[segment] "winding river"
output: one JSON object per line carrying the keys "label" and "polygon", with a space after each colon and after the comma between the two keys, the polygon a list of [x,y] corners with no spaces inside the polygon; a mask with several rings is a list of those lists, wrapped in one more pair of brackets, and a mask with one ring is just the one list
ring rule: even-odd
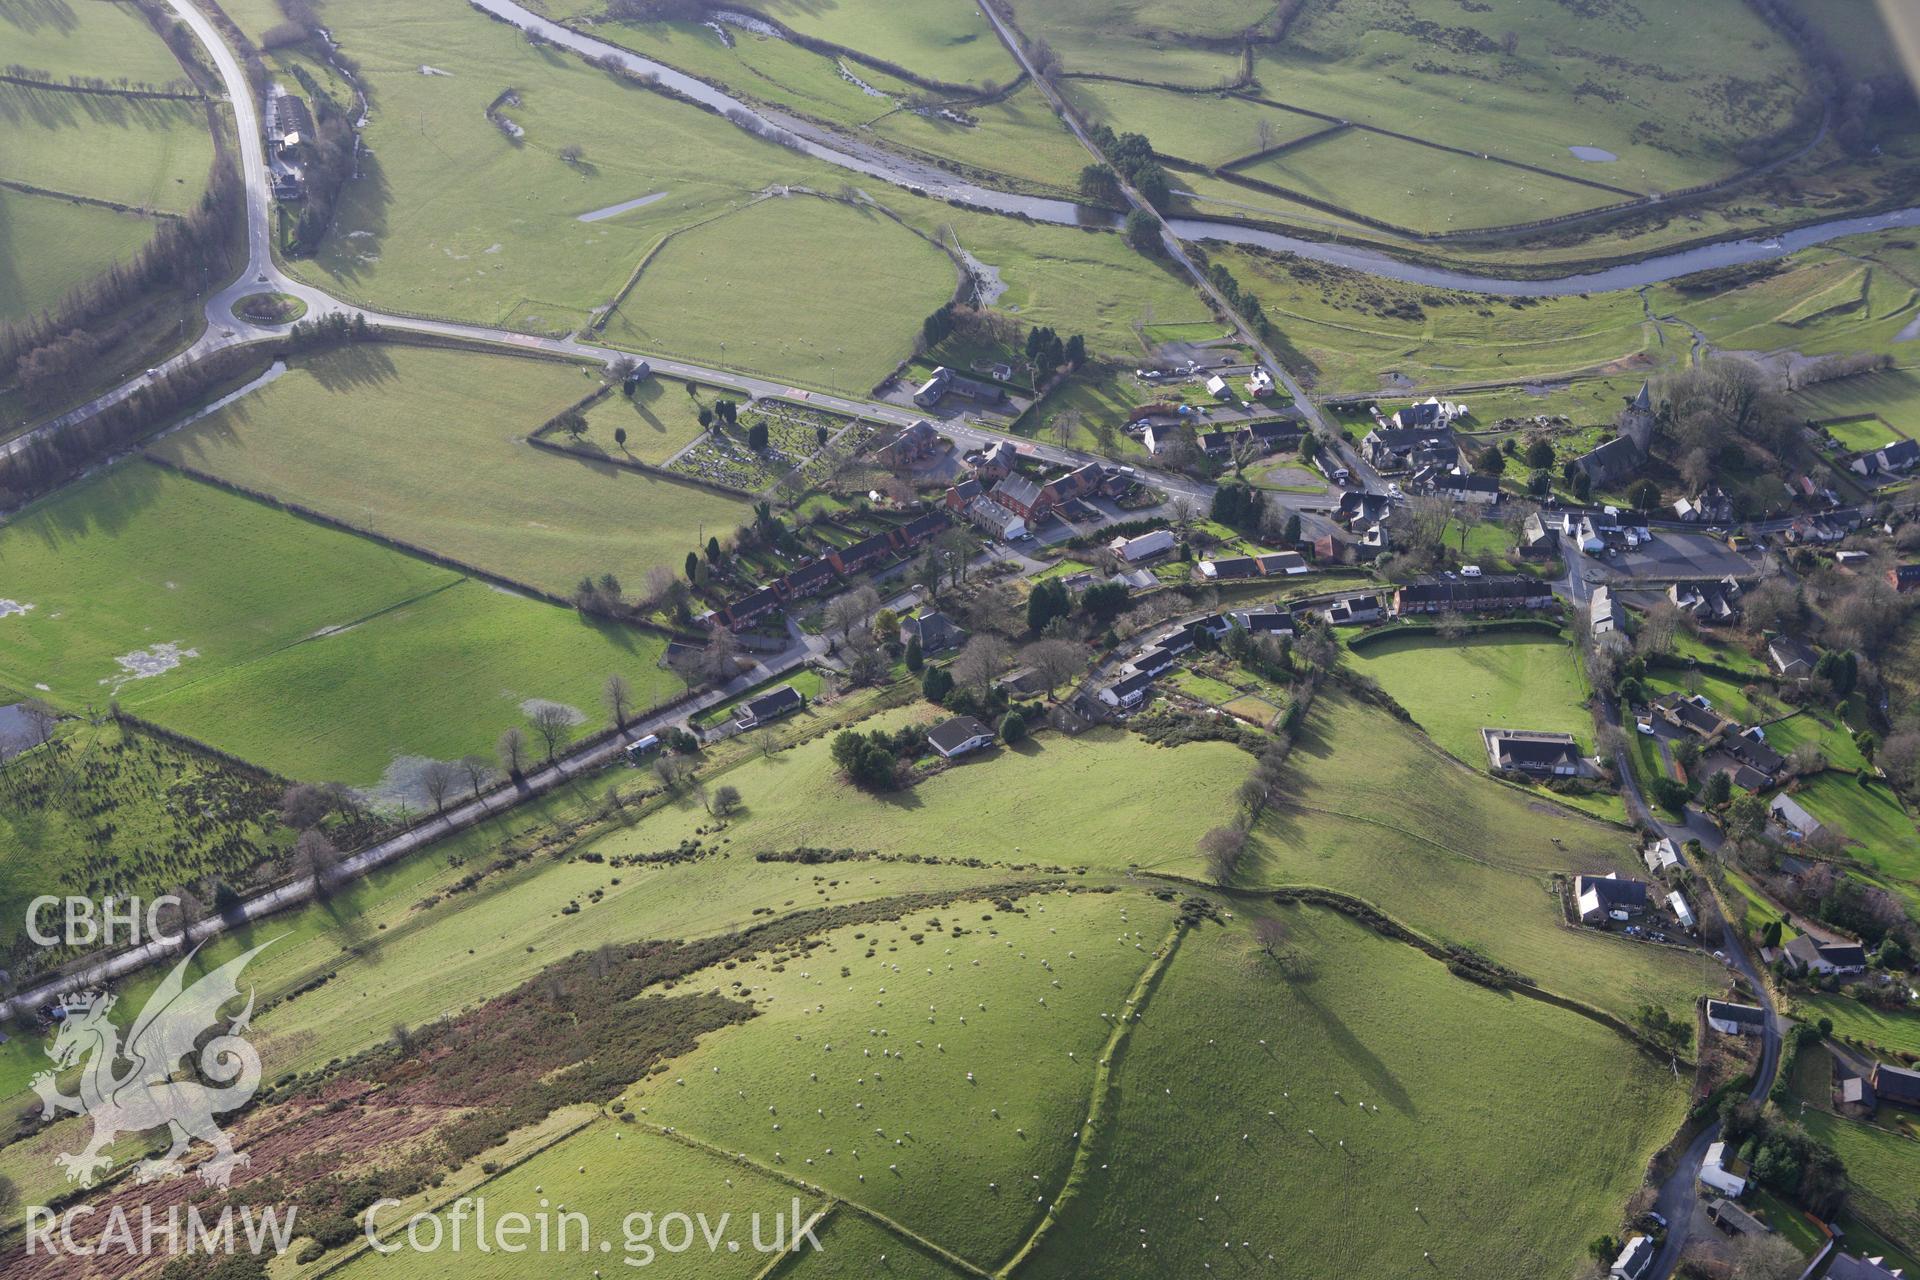
{"label": "winding river", "polygon": [[[1508,296],[1554,296],[1638,288],[1702,271],[1776,258],[1835,239],[1883,229],[1920,227],[1920,207],[1886,213],[1830,220],[1773,235],[1717,242],[1557,278],[1514,279],[1406,262],[1377,249],[1298,237],[1224,221],[1193,217],[1170,217],[1168,226],[1184,240],[1221,241],[1262,247],[1411,284]],[[474,7],[589,58],[609,60],[720,113],[738,126],[833,165],[931,196],[1060,225],[1110,225],[1112,216],[1068,201],[1003,192],[966,182],[936,167],[831,134],[809,123],[741,101],[710,84],[618,46],[552,22],[511,0],[468,0]]]}

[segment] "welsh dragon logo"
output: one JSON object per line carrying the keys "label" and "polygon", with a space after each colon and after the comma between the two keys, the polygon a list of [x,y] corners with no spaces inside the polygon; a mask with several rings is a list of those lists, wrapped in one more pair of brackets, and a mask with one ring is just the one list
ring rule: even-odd
{"label": "welsh dragon logo", "polygon": [[[182,1173],[181,1160],[196,1138],[213,1146],[214,1156],[199,1166],[198,1174],[206,1184],[227,1187],[234,1171],[250,1159],[237,1151],[213,1117],[243,1107],[255,1093],[263,1072],[257,1052],[243,1037],[253,1009],[253,992],[246,991],[246,1007],[228,1021],[225,1031],[201,1041],[223,1021],[221,1010],[242,995],[237,982],[243,968],[271,942],[247,952],[187,986],[183,977],[199,948],[184,956],[149,998],[124,1041],[109,1015],[117,1002],[115,995],[93,992],[62,998],[63,1019],[49,1053],[57,1068],[38,1073],[31,1082],[44,1103],[43,1118],[52,1121],[62,1110],[93,1118],[93,1136],[83,1151],[56,1156],[68,1180],[85,1187],[114,1162],[105,1151],[120,1135],[168,1127],[173,1143],[164,1155],[140,1163],[141,1181]],[[81,1063],[77,1097],[60,1093],[55,1073]],[[175,1079],[177,1069],[191,1057],[202,1079]]]}

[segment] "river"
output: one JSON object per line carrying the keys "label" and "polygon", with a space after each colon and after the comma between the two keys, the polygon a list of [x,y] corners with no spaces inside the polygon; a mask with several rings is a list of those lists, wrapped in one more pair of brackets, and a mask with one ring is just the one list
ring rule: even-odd
{"label": "river", "polygon": [[[1638,288],[1703,271],[1771,259],[1838,238],[1884,229],[1920,227],[1920,207],[1881,214],[1835,219],[1772,235],[1716,242],[1562,277],[1513,279],[1403,261],[1377,249],[1298,237],[1226,221],[1194,217],[1168,218],[1174,234],[1191,241],[1220,241],[1262,247],[1411,284],[1508,296],[1557,296]],[[510,0],[469,0],[476,7],[588,58],[609,59],[690,99],[712,107],[735,124],[825,162],[930,196],[1064,226],[1112,225],[1113,216],[1067,201],[1004,192],[968,183],[936,167],[831,134],[810,123],[745,103],[704,81],[610,43],[553,22]]]}

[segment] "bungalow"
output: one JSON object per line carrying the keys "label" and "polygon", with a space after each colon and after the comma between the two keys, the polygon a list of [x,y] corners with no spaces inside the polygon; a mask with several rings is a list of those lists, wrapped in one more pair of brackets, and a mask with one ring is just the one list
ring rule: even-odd
{"label": "bungalow", "polygon": [[1332,625],[1349,625],[1376,622],[1386,615],[1386,607],[1381,597],[1373,594],[1346,597],[1333,603],[1324,610],[1323,617]]}
{"label": "bungalow", "polygon": [[1822,941],[1809,934],[1801,934],[1787,943],[1784,950],[1789,960],[1810,973],[1833,974],[1865,972],[1866,964],[1864,948],[1858,943],[1838,943]]}
{"label": "bungalow", "polygon": [[1260,399],[1272,394],[1275,384],[1272,376],[1265,368],[1255,367],[1247,379],[1247,392],[1251,398]]}
{"label": "bungalow", "polygon": [[1408,428],[1386,427],[1373,429],[1362,440],[1361,453],[1368,463],[1381,473],[1400,473],[1431,465],[1451,466],[1458,458],[1457,442],[1450,426],[1417,426]]}
{"label": "bungalow", "polygon": [[939,447],[940,437],[931,423],[924,419],[918,419],[876,450],[876,458],[882,465],[892,469],[908,468],[931,457]]}
{"label": "bungalow", "polygon": [[1709,1146],[1699,1174],[1699,1183],[1731,1199],[1737,1199],[1746,1190],[1749,1167],[1728,1150],[1726,1142],[1715,1142]]}
{"label": "bungalow", "polygon": [[1488,754],[1491,768],[1496,772],[1515,771],[1541,777],[1574,776],[1578,772],[1580,759],[1576,741],[1572,735],[1554,732],[1483,728],[1481,732]]}
{"label": "bungalow", "polygon": [[928,656],[961,648],[967,637],[967,632],[938,609],[927,608],[902,620],[899,630],[899,637],[902,645],[914,640],[919,641],[922,654]]}
{"label": "bungalow", "polygon": [[1622,920],[1645,911],[1649,901],[1647,883],[1620,878],[1615,872],[1603,877],[1583,875],[1575,877],[1576,904],[1581,922],[1590,925],[1599,924],[1609,919]]}
{"label": "bungalow", "polygon": [[1911,1109],[1920,1109],[1920,1071],[1896,1066],[1886,1063],[1876,1063],[1871,1080],[1873,1090],[1878,1099]]}
{"label": "bungalow", "polygon": [[991,745],[994,740],[994,733],[989,727],[971,715],[961,715],[946,720],[929,732],[927,740],[932,749],[944,758],[950,760]]}
{"label": "bungalow", "polygon": [[1619,624],[1611,591],[1605,585],[1595,587],[1591,595],[1589,605],[1591,633],[1597,636],[1618,631]]}
{"label": "bungalow", "polygon": [[950,368],[942,366],[935,369],[929,379],[916,390],[913,396],[914,403],[923,408],[931,408],[950,393],[981,404],[997,404],[1005,399],[1005,392],[997,386],[956,375]]}
{"label": "bungalow", "polygon": [[1656,697],[1650,705],[1656,714],[1676,729],[1709,742],[1715,741],[1736,727],[1734,722],[1714,711],[1704,697],[1696,695],[1690,697],[1676,692],[1670,692]]}
{"label": "bungalow", "polygon": [[1834,1257],[1825,1274],[1827,1280],[1901,1280],[1901,1272],[1886,1266],[1884,1257],[1878,1256],[1862,1258],[1840,1252]]}
{"label": "bungalow", "polygon": [[1019,475],[1009,475],[1000,481],[991,492],[992,499],[1001,506],[1023,517],[1032,525],[1041,523],[1051,505],[1043,496],[1043,486],[1038,482]]}
{"label": "bungalow", "polygon": [[1172,531],[1162,529],[1148,532],[1131,538],[1117,537],[1109,543],[1109,550],[1126,563],[1133,564],[1169,552],[1174,548],[1176,540]]}
{"label": "bungalow", "polygon": [[1182,654],[1193,648],[1195,641],[1195,629],[1187,626],[1180,626],[1163,633],[1154,640],[1153,644],[1173,654]]}
{"label": "bungalow", "polygon": [[1696,928],[1697,920],[1689,905],[1679,890],[1670,891],[1667,897],[1667,905],[1681,927],[1690,931]]}
{"label": "bungalow", "polygon": [[1861,454],[1850,463],[1850,469],[1860,475],[1870,477],[1885,475],[1904,474],[1920,464],[1920,444],[1910,439],[1906,439],[1888,445],[1878,450]]}
{"label": "bungalow", "polygon": [[1676,847],[1671,839],[1663,836],[1648,845],[1643,851],[1643,860],[1651,873],[1658,875],[1669,869],[1681,866],[1682,862]]}
{"label": "bungalow", "polygon": [[[1763,780],[1762,785],[1770,785],[1785,767],[1786,758],[1766,744],[1759,728],[1753,727],[1744,730],[1723,742],[1722,749],[1735,763]],[[1741,782],[1749,791],[1760,788]]]}
{"label": "bungalow", "polygon": [[1132,675],[1142,674],[1152,677],[1162,674],[1173,666],[1177,655],[1166,647],[1159,645],[1152,645],[1140,651],[1123,665],[1123,672]]}
{"label": "bungalow", "polygon": [[1765,1013],[1761,1007],[1710,999],[1706,1003],[1706,1017],[1709,1027],[1724,1034],[1733,1035],[1762,1035],[1765,1025]]}
{"label": "bungalow", "polygon": [[1141,704],[1149,693],[1154,679],[1153,675],[1142,672],[1125,678],[1099,691],[1098,698],[1109,706],[1123,710],[1129,710]]}
{"label": "bungalow", "polygon": [[825,558],[842,577],[850,577],[887,559],[893,552],[893,540],[888,533],[879,533],[856,542],[849,546],[830,550]]}
{"label": "bungalow", "polygon": [[1293,635],[1295,631],[1294,620],[1291,613],[1281,610],[1259,610],[1255,611],[1236,611],[1228,615],[1233,622],[1251,635]]}
{"label": "bungalow", "polygon": [[1887,581],[1898,593],[1906,593],[1920,588],[1920,564],[1903,564],[1890,567],[1887,572]]}
{"label": "bungalow", "polygon": [[749,729],[796,712],[804,706],[804,697],[789,683],[743,703],[736,709],[733,719],[739,729]]}
{"label": "bungalow", "polygon": [[1010,542],[1026,537],[1028,530],[1024,518],[1002,506],[991,497],[981,496],[974,499],[965,512],[969,521],[977,527],[1003,541]]}
{"label": "bungalow", "polygon": [[1824,829],[1821,823],[1788,795],[1783,793],[1774,796],[1768,803],[1769,813],[1773,821],[1789,839],[1807,839]]}
{"label": "bungalow", "polygon": [[1658,1248],[1650,1237],[1640,1234],[1633,1237],[1624,1245],[1620,1253],[1608,1271],[1608,1275],[1619,1280],[1639,1280],[1649,1272],[1658,1253]]}
{"label": "bungalow", "polygon": [[937,367],[927,381],[913,393],[913,402],[923,408],[930,408],[937,404],[946,394],[953,378],[953,372],[945,367]]}
{"label": "bungalow", "polygon": [[1232,557],[1221,560],[1204,560],[1197,567],[1202,578],[1221,581],[1249,579],[1261,577],[1302,575],[1310,572],[1310,567],[1302,556],[1292,551],[1254,556]]}

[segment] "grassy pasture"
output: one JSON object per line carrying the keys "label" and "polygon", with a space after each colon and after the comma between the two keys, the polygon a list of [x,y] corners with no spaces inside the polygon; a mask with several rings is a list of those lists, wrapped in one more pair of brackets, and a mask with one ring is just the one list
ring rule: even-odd
{"label": "grassy pasture", "polygon": [[991,1267],[1012,1253],[1037,1223],[1067,1174],[1112,1021],[1167,934],[1174,909],[1156,898],[1124,893],[1024,897],[1010,913],[987,901],[915,913],[896,923],[835,930],[802,958],[748,963],[715,978],[748,987],[761,1016],[707,1037],[696,1051],[628,1091],[624,1100],[650,1121],[817,1183],[834,1195],[871,1207],[978,1265]]}
{"label": "grassy pasture", "polygon": [[[741,791],[746,807],[726,828],[733,848],[754,851],[811,845],[1019,863],[1032,861],[1118,870],[1133,865],[1194,875],[1201,866],[1193,842],[1215,821],[1251,768],[1251,759],[1235,747],[1212,741],[1165,750],[1119,730],[1100,729],[1072,738],[1051,734],[974,757],[906,791],[873,796],[840,779],[824,738],[769,757],[754,757],[721,776]],[[644,831],[615,833],[595,846],[608,855],[671,844],[711,820],[698,802],[687,798],[664,810]],[[878,717],[870,727],[892,726],[909,717],[932,723],[934,710],[923,705]],[[1135,818],[1122,829],[1102,818],[1124,808]],[[1150,790],[1159,798],[1144,813],[1130,800]]]}
{"label": "grassy pasture", "polygon": [[966,125],[901,109],[873,120],[872,131],[881,138],[945,162],[949,168],[976,169],[995,175],[991,183],[1004,186],[1006,174],[1019,184],[1060,192],[1075,192],[1079,173],[1090,157],[1059,121],[1038,90],[1028,85],[999,102],[966,105],[974,124]]}
{"label": "grassy pasture", "polygon": [[1413,231],[1431,232],[1516,224],[1620,203],[1625,197],[1556,178],[1364,131],[1349,131],[1306,143],[1238,170],[1245,176]]}
{"label": "grassy pasture", "polygon": [[[411,776],[404,766],[419,756],[453,761],[468,753],[488,754],[504,728],[526,724],[524,706],[532,700],[559,701],[579,713],[583,733],[607,724],[599,693],[606,676],[617,671],[629,680],[637,708],[680,692],[679,680],[658,666],[665,642],[656,635],[584,619],[570,610],[514,596],[465,579],[445,590],[396,607],[346,631],[310,637],[252,662],[212,674],[158,696],[149,708],[155,719],[289,776],[343,782],[386,791],[398,787],[417,810],[424,798],[407,790]],[[530,743],[529,759],[541,759],[538,742]]]}
{"label": "grassy pasture", "polygon": [[[356,346],[312,358],[268,386],[161,443],[157,452],[175,461],[521,582],[564,595],[584,576],[613,572],[629,591],[638,591],[649,567],[680,562],[701,529],[724,535],[748,517],[745,503],[700,488],[528,447],[524,436],[598,385],[567,364],[424,348]],[[682,412],[697,429],[685,396],[663,386],[643,392],[664,411]],[[649,432],[618,391],[597,410],[627,412],[630,438],[644,442]]]}
{"label": "grassy pasture", "polygon": [[1856,1209],[1910,1250],[1920,1248],[1920,1208],[1912,1192],[1920,1183],[1920,1141],[1884,1128],[1809,1108],[1797,1117],[1813,1137],[1830,1145],[1840,1155],[1855,1189]]}
{"label": "grassy pasture", "polygon": [[[344,295],[413,310],[545,330],[579,327],[623,285],[642,255],[666,233],[733,207],[772,184],[795,182],[835,190],[839,172],[753,137],[716,116],[618,81],[569,53],[532,47],[514,30],[462,6],[429,10],[358,0],[334,0],[326,14],[330,30],[358,60],[370,92],[380,106],[364,135],[371,150],[367,178],[346,190],[333,232],[302,272]],[[525,134],[513,141],[485,117],[488,104],[510,87],[521,101],[500,108]],[[580,223],[579,216],[657,192],[667,193],[653,204],[598,221]],[[712,295],[701,300],[701,314],[749,309],[730,299]],[[571,146],[581,150],[575,163],[560,154]],[[422,75],[423,64],[450,74]]]}
{"label": "grassy pasture", "polygon": [[638,387],[632,397],[614,393],[587,410],[588,429],[581,440],[617,457],[623,449],[612,434],[621,428],[628,432],[624,450],[637,460],[656,466],[664,466],[668,460],[707,432],[698,421],[696,403],[684,390],[685,384],[656,375]]}
{"label": "grassy pasture", "polygon": [[172,643],[198,652],[171,671],[123,683],[116,694],[130,710],[142,710],[167,687],[265,656],[325,627],[345,626],[456,582],[455,574],[136,461],[69,488],[32,508],[0,533],[0,570],[12,599],[35,606],[0,625],[0,684],[43,695],[69,710],[105,704],[125,671],[115,657]]}
{"label": "grassy pasture", "polygon": [[834,43],[904,68],[916,74],[945,83],[1004,83],[1017,74],[1017,67],[1001,45],[990,24],[971,0],[930,0],[905,9],[886,0],[829,0],[825,4],[806,0],[763,0],[759,10],[803,35]]}
{"label": "grassy pasture", "polygon": [[[1881,239],[1863,237],[1844,245],[1818,248],[1794,256],[1785,270],[1734,288],[1703,295],[1686,293],[1671,283],[1659,286],[1648,297],[1656,315],[1674,314],[1709,334],[1717,345],[1728,348],[1767,351],[1788,349],[1809,355],[1898,350],[1893,340],[1915,314],[1916,290],[1911,281],[1911,256]],[[1861,375],[1863,385],[1901,383],[1899,375]],[[1835,385],[1841,396],[1850,379]]]}
{"label": "grassy pasture", "polygon": [[1592,724],[1573,653],[1563,640],[1536,635],[1494,632],[1451,643],[1432,636],[1388,638],[1351,653],[1348,660],[1358,671],[1375,679],[1409,711],[1435,741],[1472,769],[1485,769],[1488,756],[1479,730],[1484,726],[1535,729],[1575,734],[1585,749],[1591,746]]}
{"label": "grassy pasture", "polygon": [[1228,95],[1184,93],[1127,83],[1090,80],[1067,81],[1070,98],[1089,120],[1107,125],[1117,133],[1138,132],[1147,135],[1159,153],[1214,167],[1327,128],[1325,121]]}
{"label": "grassy pasture", "polygon": [[1385,714],[1339,698],[1321,698],[1295,748],[1285,791],[1291,800],[1263,817],[1241,882],[1248,885],[1310,884],[1358,895],[1430,937],[1473,946],[1549,989],[1622,1014],[1647,1001],[1679,1012],[1711,980],[1711,963],[1565,925],[1547,879],[1552,872],[1644,874],[1628,835],[1483,777],[1474,777],[1436,747],[1417,739]]}
{"label": "grassy pasture", "polygon": [[[874,383],[909,352],[921,320],[952,296],[954,269],[942,253],[873,209],[854,209],[822,199],[800,197],[760,201],[722,220],[679,234],[654,256],[606,329],[613,345],[731,365],[856,392]],[[857,274],[843,269],[854,258],[863,264]]]}
{"label": "grassy pasture", "polygon": [[[1460,388],[1483,382],[1537,382],[1594,369],[1614,370],[1655,360],[1656,330],[1647,323],[1638,297],[1626,292],[1581,298],[1507,299],[1406,285],[1300,259],[1215,244],[1208,252],[1258,296],[1293,357],[1288,362],[1320,393],[1382,391],[1393,373],[1406,380],[1391,396],[1435,388]],[[1621,404],[1603,392],[1586,414],[1531,397],[1496,413],[1498,402],[1469,391],[1463,395],[1483,423],[1511,413],[1566,412],[1610,424]]]}
{"label": "grassy pasture", "polygon": [[0,178],[41,188],[178,214],[190,209],[204,191],[214,151],[206,113],[197,103],[44,90],[0,83],[0,126],[9,141],[0,158]]}
{"label": "grassy pasture", "polygon": [[[1545,8],[1518,0],[1493,0],[1484,8],[1431,16],[1385,0],[1309,4],[1289,30],[1286,45],[1261,51],[1254,68],[1268,96],[1300,106],[1638,191],[1684,188],[1738,169],[1737,147],[1785,127],[1806,91],[1805,74],[1790,46],[1739,0],[1707,0],[1681,11],[1620,4]],[[1599,147],[1619,157],[1615,162],[1589,164],[1568,151],[1574,145]],[[1512,57],[1500,48],[1508,31],[1516,37]],[[1738,47],[1739,65],[1728,64],[1725,50]]]}
{"label": "grassy pasture", "polygon": [[111,83],[120,79],[157,86],[186,78],[178,62],[140,12],[133,5],[92,0],[77,3],[41,4],[10,4],[0,8],[0,45],[6,63],[21,65],[62,84],[71,75],[99,77]]}
{"label": "grassy pasture", "polygon": [[154,224],[144,217],[62,199],[0,188],[0,322],[23,318],[57,304],[70,290],[101,273],[115,262],[129,259],[151,236]]}
{"label": "grassy pasture", "polygon": [[[1808,417],[1824,420],[1870,415],[1879,422],[1872,440],[1847,444],[1852,448],[1877,447],[1892,440],[1896,433],[1910,436],[1920,431],[1920,373],[1907,368],[1896,368],[1820,383],[1796,393],[1795,402],[1805,406]],[[1871,427],[1872,422],[1848,425],[1847,429]],[[1828,427],[1837,435],[1842,435],[1843,427]]]}
{"label": "grassy pasture", "polygon": [[[1030,38],[1044,38],[1055,49],[1069,73],[1109,75],[1199,87],[1213,87],[1239,75],[1238,49],[1231,47],[1232,38],[1272,17],[1271,6],[1250,0],[1048,0],[1044,3],[1025,0],[1015,6],[1020,30]],[[1204,47],[1194,42],[1195,37],[1218,41],[1218,47]]]}
{"label": "grassy pasture", "polygon": [[[1292,932],[1293,977],[1257,948],[1244,925],[1202,928],[1182,944],[1114,1072],[1116,1108],[1098,1130],[1081,1188],[1028,1269],[1036,1276],[1161,1276],[1205,1256],[1230,1272],[1316,1275],[1417,1274],[1531,1277],[1571,1272],[1583,1263],[1583,1242],[1616,1224],[1621,1203],[1640,1183],[1644,1162],[1679,1122],[1687,1097],[1671,1076],[1604,1027],[1543,1003],[1503,996],[1453,978],[1436,961],[1325,911],[1275,908]],[[1570,1121],[1588,1108],[1612,1117],[1603,1131]],[[1536,1187],[1542,1194],[1514,1198],[1514,1185]]]}
{"label": "grassy pasture", "polygon": [[1886,1011],[1869,1006],[1845,996],[1814,993],[1802,993],[1795,996],[1796,1015],[1812,1020],[1825,1016],[1833,1022],[1836,1035],[1849,1037],[1888,1050],[1920,1054],[1920,1014],[1912,1011]]}

